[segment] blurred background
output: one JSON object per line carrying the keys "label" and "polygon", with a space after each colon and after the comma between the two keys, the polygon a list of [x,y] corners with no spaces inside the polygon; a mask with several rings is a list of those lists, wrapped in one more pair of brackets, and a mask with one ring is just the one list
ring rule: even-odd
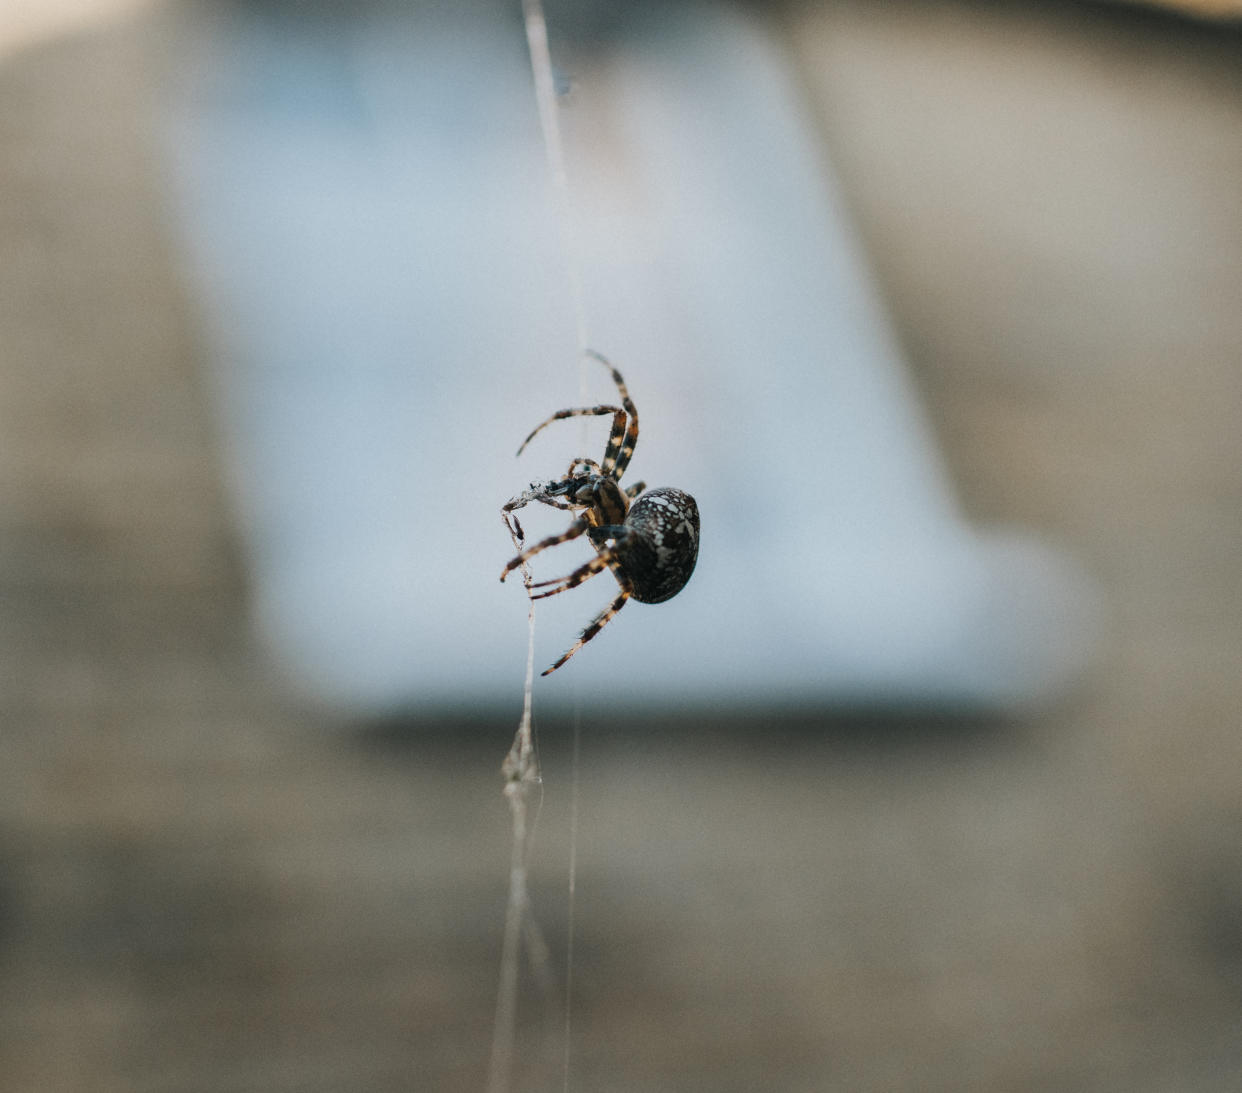
{"label": "blurred background", "polygon": [[[834,0],[760,5],[549,6],[593,339],[625,372],[644,422],[631,477],[690,489],[704,506],[704,559],[686,592],[660,608],[632,607],[534,698],[546,782],[534,862],[535,913],[551,944],[550,983],[524,983],[517,1088],[559,1082],[572,722],[581,721],[573,1085],[591,1090],[1234,1090],[1242,1078],[1242,560],[1242,385],[1236,349],[1242,335],[1242,36],[1227,7]],[[0,7],[0,853],[0,1071],[14,1090],[482,1089],[490,1051],[509,847],[499,767],[520,713],[526,627],[522,592],[494,581],[509,552],[498,505],[579,453],[576,425],[512,460],[519,439],[553,409],[611,397],[596,375],[583,393],[517,4],[65,3]],[[589,585],[540,612],[538,656],[550,662],[608,596]]]}

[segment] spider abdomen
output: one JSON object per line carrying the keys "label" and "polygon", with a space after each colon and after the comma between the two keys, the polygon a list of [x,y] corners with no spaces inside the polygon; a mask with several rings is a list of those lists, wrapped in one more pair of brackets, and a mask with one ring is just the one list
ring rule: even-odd
{"label": "spider abdomen", "polygon": [[639,602],[652,604],[666,601],[676,595],[689,581],[697,561],[700,527],[700,518],[696,502],[689,494],[674,488],[663,487],[646,491],[632,504],[622,526],[626,533],[616,537],[613,549],[622,568],[632,584],[632,598]]}

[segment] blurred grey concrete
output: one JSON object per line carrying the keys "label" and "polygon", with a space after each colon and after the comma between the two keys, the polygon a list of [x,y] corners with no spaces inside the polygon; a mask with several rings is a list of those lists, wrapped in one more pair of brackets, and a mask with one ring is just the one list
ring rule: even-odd
{"label": "blurred grey concrete", "polygon": [[[675,711],[635,725],[609,716],[606,696],[583,695],[573,1088],[600,1090],[1235,1090],[1242,1075],[1242,559],[1242,382],[1235,348],[1242,342],[1242,76],[1237,32],[1117,8],[849,1],[772,12],[794,45],[969,511],[1046,530],[1086,557],[1112,602],[1112,632],[1092,678],[1073,698],[1009,724],[967,723],[949,716],[807,712],[725,717]],[[43,46],[0,62],[0,986],[0,1074],[15,1091],[481,1089],[490,1045],[508,849],[498,770],[519,706],[449,723],[417,710],[384,725],[349,726],[285,693],[249,640],[235,526],[203,391],[194,298],[169,241],[149,119],[161,89],[165,22],[158,15]],[[564,723],[540,732],[547,777],[535,859],[535,907],[562,975],[570,738]],[[559,1083],[559,998],[524,994],[521,1088]]]}

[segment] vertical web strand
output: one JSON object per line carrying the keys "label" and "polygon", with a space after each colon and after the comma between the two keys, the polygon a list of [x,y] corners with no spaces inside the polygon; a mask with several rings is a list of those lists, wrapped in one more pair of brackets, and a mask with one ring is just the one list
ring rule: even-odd
{"label": "vertical web strand", "polygon": [[[530,787],[541,783],[532,722],[535,620],[535,601],[530,598],[531,574],[528,564],[522,563],[521,572],[528,596],[528,646],[525,672],[523,711],[516,735],[502,767],[512,823],[509,889],[502,946],[501,968],[493,1030],[493,1041],[487,1088],[488,1093],[509,1093],[516,1032],[517,995],[521,941],[529,914],[529,896],[527,880],[529,841],[528,809]],[[515,520],[506,512],[504,522],[519,554],[522,548],[522,534]]]}
{"label": "vertical web strand", "polygon": [[576,887],[581,725],[581,694],[576,688],[572,735],[567,911],[566,961],[563,1040],[563,1093],[570,1093],[573,1001],[574,937],[576,906]]}
{"label": "vertical web strand", "polygon": [[[541,0],[523,0],[523,12],[542,134],[555,205],[555,212],[566,269],[568,287],[574,310],[578,349],[581,356],[589,347],[589,332],[578,253],[571,225],[570,193],[560,129],[555,79],[551,61],[546,25]],[[580,361],[580,382],[584,382],[586,361]]]}
{"label": "vertical web strand", "polygon": [[[502,767],[512,819],[510,881],[487,1093],[509,1093],[516,1039],[517,994],[521,940],[530,920],[527,868],[529,851],[528,794],[531,785],[542,785],[532,727],[535,619],[534,600],[528,602],[528,643],[522,717],[511,749]],[[523,0],[523,12],[535,91],[568,288],[575,319],[579,364],[579,386],[583,403],[586,399],[589,332],[580,270],[571,219],[568,181],[559,126],[556,87],[549,50],[546,24],[540,0]],[[575,701],[571,794],[568,900],[569,919],[567,943],[563,1076],[566,1093],[570,1085],[571,991],[573,970],[573,926],[578,828],[577,810],[580,720],[580,699]],[[505,523],[519,553],[522,549],[520,529],[506,512]],[[529,599],[532,579],[528,565],[520,567]]]}
{"label": "vertical web strand", "polygon": [[[523,11],[539,115],[552,190],[568,289],[574,312],[577,337],[580,403],[587,404],[587,352],[590,345],[589,330],[576,235],[573,230],[570,191],[559,122],[559,110],[546,26],[541,0],[523,0]],[[578,827],[579,751],[581,720],[581,700],[575,684],[569,842],[568,891],[563,1049],[563,1089],[569,1093],[571,1072],[573,955]],[[579,430],[585,446],[586,422],[583,418]]]}

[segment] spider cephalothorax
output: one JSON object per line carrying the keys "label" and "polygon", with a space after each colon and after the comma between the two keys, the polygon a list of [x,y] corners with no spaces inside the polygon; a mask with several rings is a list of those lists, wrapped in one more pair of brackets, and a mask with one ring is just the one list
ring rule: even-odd
{"label": "spider cephalothorax", "polygon": [[535,600],[571,589],[606,569],[611,570],[621,590],[612,602],[589,624],[572,647],[542,674],[547,675],[561,666],[608,623],[630,598],[643,603],[661,603],[675,596],[688,583],[697,559],[700,523],[696,501],[683,491],[666,487],[645,491],[642,481],[623,489],[620,484],[638,439],[638,415],[620,373],[598,353],[588,353],[609,369],[621,398],[622,406],[604,405],[558,411],[534,429],[518,450],[519,455],[534,436],[553,421],[582,416],[613,415],[612,431],[601,463],[582,457],[571,462],[565,478],[533,486],[505,504],[502,511],[519,546],[524,537],[513,511],[536,501],[578,514],[565,532],[536,542],[509,561],[502,572],[501,580],[542,550],[587,535],[597,551],[596,557],[564,577],[531,583]]}

